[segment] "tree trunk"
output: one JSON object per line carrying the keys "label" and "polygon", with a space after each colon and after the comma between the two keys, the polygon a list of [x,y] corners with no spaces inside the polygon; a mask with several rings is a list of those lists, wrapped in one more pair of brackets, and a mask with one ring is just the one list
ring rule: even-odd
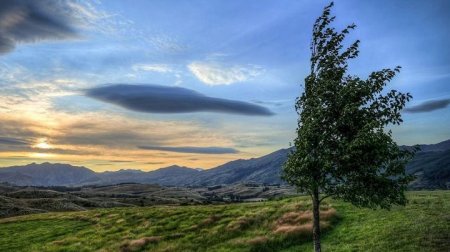
{"label": "tree trunk", "polygon": [[313,233],[314,251],[317,252],[321,252],[321,247],[320,238],[321,234],[320,229],[320,208],[319,193],[318,189],[314,189],[312,197],[313,205]]}

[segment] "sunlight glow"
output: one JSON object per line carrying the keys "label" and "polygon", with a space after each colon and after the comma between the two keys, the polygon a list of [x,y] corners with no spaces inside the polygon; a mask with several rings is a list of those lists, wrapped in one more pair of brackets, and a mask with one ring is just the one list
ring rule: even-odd
{"label": "sunlight glow", "polygon": [[30,157],[37,158],[49,158],[54,156],[54,154],[44,153],[32,153],[31,152]]}
{"label": "sunlight glow", "polygon": [[47,142],[47,138],[40,138],[37,143],[33,146],[34,148],[45,149],[52,149],[53,147]]}

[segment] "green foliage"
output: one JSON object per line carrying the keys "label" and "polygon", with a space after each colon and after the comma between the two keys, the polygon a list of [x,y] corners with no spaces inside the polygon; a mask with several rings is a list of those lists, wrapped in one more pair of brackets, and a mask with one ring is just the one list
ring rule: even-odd
{"label": "green foliage", "polygon": [[[274,226],[285,213],[297,210],[307,210],[312,205],[309,198],[304,196],[266,202],[222,205],[190,206],[169,206],[98,209],[89,211],[39,214],[0,219],[0,251],[120,251],[128,242],[146,237],[161,238],[156,242],[149,242],[140,247],[136,247],[135,251],[233,251],[242,252],[259,251],[312,251],[311,235],[293,237],[274,234]],[[450,210],[450,191],[427,191],[406,193],[410,202],[406,207],[394,207],[389,211],[382,210],[373,211],[356,207],[342,201],[328,199],[324,202],[334,207],[340,217],[323,236],[323,247],[327,251],[449,251],[448,235],[450,231],[448,219]],[[243,223],[249,221],[238,228],[234,228],[236,223]]]}
{"label": "green foliage", "polygon": [[400,149],[392,139],[391,132],[384,129],[388,124],[400,124],[402,121],[400,112],[411,98],[409,93],[404,94],[395,90],[385,92],[384,88],[400,70],[400,67],[372,72],[366,80],[347,74],[348,61],[358,56],[359,40],[344,49],[343,42],[347,34],[357,26],[353,24],[340,31],[330,26],[335,18],[330,16],[332,2],[314,24],[311,48],[311,74],[305,78],[305,90],[297,100],[296,107],[299,117],[297,132],[298,135],[294,142],[295,149],[290,155],[283,169],[284,179],[301,191],[312,195],[317,190],[327,197],[331,196],[348,201],[358,206],[389,208],[393,204],[406,204],[404,191],[413,177],[405,173],[405,165],[414,152]]}

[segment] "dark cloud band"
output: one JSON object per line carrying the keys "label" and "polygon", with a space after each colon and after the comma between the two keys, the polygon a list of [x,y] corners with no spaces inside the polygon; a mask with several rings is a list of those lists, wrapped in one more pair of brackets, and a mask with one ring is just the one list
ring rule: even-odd
{"label": "dark cloud band", "polygon": [[446,108],[450,103],[450,99],[442,99],[438,100],[434,100],[428,101],[418,105],[411,107],[405,109],[404,111],[410,113],[414,113],[429,112],[440,109]]}
{"label": "dark cloud band", "polygon": [[167,151],[171,152],[188,153],[209,154],[232,154],[239,153],[239,151],[233,148],[215,147],[173,147],[153,146],[139,146],[138,148],[142,149],[151,150]]}
{"label": "dark cloud band", "polygon": [[101,87],[93,88],[85,91],[87,96],[106,102],[118,105],[127,109],[141,112],[154,113],[179,113],[202,112],[213,112],[230,113],[246,115],[268,116],[274,114],[265,107],[246,102],[210,97],[189,89],[178,87],[172,87],[156,85],[140,85],[118,84]]}
{"label": "dark cloud band", "polygon": [[0,135],[0,144],[9,145],[23,145],[25,146],[30,144],[30,142],[26,140],[17,138],[7,137],[1,137]]}
{"label": "dark cloud band", "polygon": [[41,0],[0,0],[0,55],[12,51],[18,43],[29,43],[44,40],[56,40],[72,38],[77,36],[76,32],[72,25],[73,22],[70,5],[65,1]]}

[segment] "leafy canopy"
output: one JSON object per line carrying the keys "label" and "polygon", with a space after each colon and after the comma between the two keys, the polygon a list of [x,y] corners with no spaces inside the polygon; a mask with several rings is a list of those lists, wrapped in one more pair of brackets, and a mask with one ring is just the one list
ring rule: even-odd
{"label": "leafy canopy", "polygon": [[400,70],[399,66],[393,69],[384,69],[373,72],[365,79],[347,74],[348,65],[347,61],[358,56],[359,39],[344,49],[343,42],[347,34],[356,27],[353,24],[338,32],[331,25],[335,18],[330,16],[331,3],[316,21],[313,28],[313,38],[311,44],[311,74],[305,78],[305,90],[296,102],[296,110],[299,115],[297,137],[294,142],[295,149],[290,155],[284,167],[284,178],[287,182],[296,186],[300,191],[311,194],[317,189],[327,197],[331,196],[348,201],[358,206],[389,208],[391,204],[406,204],[404,192],[412,177],[405,173],[405,165],[414,152],[400,149],[392,139],[391,131],[386,131],[385,127],[390,124],[398,124],[402,122],[401,111],[412,96],[395,90],[383,91],[385,87]]}

